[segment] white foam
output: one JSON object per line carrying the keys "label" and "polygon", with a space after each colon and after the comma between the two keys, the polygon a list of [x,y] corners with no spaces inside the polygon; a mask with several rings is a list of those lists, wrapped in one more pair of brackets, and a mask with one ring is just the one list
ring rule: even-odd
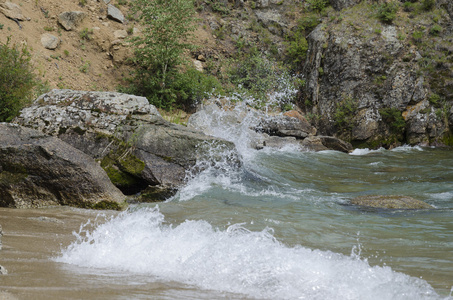
{"label": "white foam", "polygon": [[359,156],[366,155],[372,153],[380,152],[384,151],[384,148],[380,148],[376,150],[371,150],[367,148],[363,148],[363,149],[356,148],[350,153],[348,154],[353,155]]}
{"label": "white foam", "polygon": [[276,240],[271,229],[254,232],[248,230],[241,224],[232,225],[225,230],[216,229],[204,221],[186,221],[178,225],[167,225],[164,221],[164,217],[157,208],[151,209],[141,209],[134,212],[125,212],[90,231],[83,230],[77,234],[77,241],[72,244],[55,260],[61,262],[84,267],[106,269],[141,275],[198,286],[199,288],[225,292],[238,293],[254,298],[281,299],[439,299],[432,288],[423,280],[393,271],[390,267],[371,266],[356,255],[346,256],[328,251],[312,250],[301,246],[288,247]]}

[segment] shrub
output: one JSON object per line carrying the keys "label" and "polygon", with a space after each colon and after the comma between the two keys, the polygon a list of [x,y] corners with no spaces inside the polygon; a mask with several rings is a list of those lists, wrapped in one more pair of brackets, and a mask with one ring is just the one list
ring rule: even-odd
{"label": "shrub", "polygon": [[377,14],[378,19],[384,23],[389,24],[391,24],[395,18],[398,10],[398,4],[395,3],[397,2],[390,2],[382,4],[378,7]]}
{"label": "shrub", "polygon": [[35,77],[32,71],[32,67],[30,62],[31,56],[26,46],[20,48],[15,45],[10,45],[10,38],[8,38],[6,44],[0,44],[0,122],[8,122],[12,120],[26,104],[31,102],[33,95],[33,88],[36,84]]}
{"label": "shrub", "polygon": [[307,5],[308,3],[308,8],[312,11],[317,12],[321,12],[326,8],[328,1],[324,0],[306,0]]}
{"label": "shrub", "polygon": [[135,48],[135,55],[134,59],[139,68],[136,72],[134,81],[134,91],[147,97],[150,102],[160,107],[169,108],[177,99],[173,85],[179,74],[177,67],[182,64],[184,52],[193,48],[193,46],[186,42],[193,34],[195,28],[194,21],[195,10],[193,1],[189,0],[156,0],[152,1],[144,0],[135,0],[132,4],[132,13],[139,13],[139,19],[144,28],[141,36],[131,39]]}
{"label": "shrub", "polygon": [[421,6],[423,10],[427,11],[431,10],[434,6],[436,2],[435,0],[422,0],[421,5]]}
{"label": "shrub", "polygon": [[83,30],[79,32],[79,35],[82,40],[86,40],[88,41],[92,39],[93,29],[84,28]]}
{"label": "shrub", "polygon": [[286,56],[293,66],[297,69],[301,68],[302,64],[305,60],[308,48],[308,43],[304,35],[304,31],[299,30],[294,32],[291,36],[287,37],[287,42],[285,43],[286,47]]}
{"label": "shrub", "polygon": [[357,111],[358,105],[357,101],[350,97],[346,97],[344,100],[337,104],[336,109],[334,113],[334,117],[335,125],[339,127],[339,129],[348,133],[352,131],[355,122],[354,117]]}
{"label": "shrub", "polygon": [[434,36],[438,36],[442,31],[442,27],[440,25],[436,24],[432,26],[430,30],[430,34]]}
{"label": "shrub", "polygon": [[402,133],[404,130],[406,124],[401,112],[398,109],[394,108],[384,108],[379,110],[379,112],[382,118],[385,123],[389,124],[391,130],[395,133]]}

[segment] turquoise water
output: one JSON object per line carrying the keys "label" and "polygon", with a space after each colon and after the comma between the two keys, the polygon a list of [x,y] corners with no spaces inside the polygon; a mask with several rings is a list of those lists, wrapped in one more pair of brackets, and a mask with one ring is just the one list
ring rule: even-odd
{"label": "turquoise water", "polygon": [[[449,296],[453,282],[453,152],[445,150],[415,147],[402,147],[392,150],[357,150],[351,154],[329,151],[314,153],[292,148],[280,150],[249,150],[240,169],[224,164],[213,166],[190,180],[186,187],[166,203],[137,206],[95,229],[82,230],[78,239],[55,260],[91,270],[106,270],[125,272],[159,282],[175,282],[195,288],[184,294],[184,289],[169,289],[169,298],[204,297],[224,298],[291,299],[441,299]],[[366,194],[386,194],[407,195],[425,201],[434,206],[436,210],[392,210],[366,209],[348,205],[349,199]]]}
{"label": "turquoise water", "polygon": [[[250,145],[257,136],[251,129],[261,118],[245,106],[231,111],[214,110],[200,119],[205,123],[195,125],[207,133],[234,142],[241,158],[241,167],[224,160],[212,165],[211,160],[197,162],[205,171],[193,176],[188,173],[188,183],[175,196],[164,203],[137,205],[102,225],[82,227],[75,242],[54,259],[70,273],[77,269],[77,274],[106,277],[105,273],[112,274],[107,289],[133,281],[137,287],[128,298],[188,299],[451,299],[453,281],[453,152],[448,150],[416,147],[401,147],[391,150],[357,150],[349,154],[333,151],[311,152],[292,146],[275,149],[254,150]],[[437,208],[433,210],[398,210],[368,209],[349,205],[350,199],[364,195],[407,195],[425,201]],[[145,289],[151,284],[159,284],[159,289]],[[215,156],[224,150],[212,148]]]}

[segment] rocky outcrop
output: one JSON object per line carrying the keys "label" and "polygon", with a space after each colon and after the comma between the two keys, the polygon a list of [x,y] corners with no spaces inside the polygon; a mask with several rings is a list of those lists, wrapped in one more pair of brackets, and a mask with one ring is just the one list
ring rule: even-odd
{"label": "rocky outcrop", "polygon": [[[109,176],[113,183],[117,186],[126,194],[131,195],[143,191],[150,185],[154,187],[150,195],[155,195],[156,190],[166,193],[173,192],[184,182],[187,171],[195,165],[198,159],[216,159],[212,157],[205,157],[211,148],[220,145],[234,152],[234,144],[205,135],[197,131],[165,121],[154,106],[150,105],[146,98],[118,93],[106,92],[87,92],[67,90],[53,90],[37,99],[31,107],[24,109],[15,121],[20,124],[37,129],[51,135],[57,136],[62,140],[98,160]],[[231,157],[232,163],[238,162],[235,157]]]}
{"label": "rocky outcrop", "polygon": [[350,203],[353,205],[356,205],[368,207],[390,209],[433,209],[434,207],[422,201],[413,198],[408,196],[384,195],[370,195],[366,196],[362,196],[352,199]]}
{"label": "rocky outcrop", "polygon": [[104,171],[92,158],[57,138],[48,136],[35,130],[12,124],[0,123],[0,206],[21,208],[28,207],[37,207],[51,205],[70,205],[80,207],[102,207],[119,208],[124,204],[125,197],[118,189],[113,186]]}
{"label": "rocky outcrop", "polygon": [[[308,36],[309,47],[303,70],[306,83],[301,92],[299,102],[305,112],[314,116],[313,123],[321,135],[334,135],[352,142],[357,146],[362,145],[373,148],[381,146],[388,147],[404,143],[413,144],[436,144],[450,134],[448,118],[452,117],[451,100],[447,89],[448,81],[441,84],[433,76],[441,70],[433,72],[431,78],[420,60],[431,61],[422,57],[430,54],[417,51],[411,39],[400,34],[403,29],[393,25],[382,24],[378,21],[356,17],[346,18],[342,20],[327,21],[317,26]],[[437,93],[442,96],[444,109],[430,97]],[[354,16],[363,12],[358,8],[351,8],[344,16]],[[435,84],[442,86],[435,90]],[[428,31],[423,35],[430,36]]]}

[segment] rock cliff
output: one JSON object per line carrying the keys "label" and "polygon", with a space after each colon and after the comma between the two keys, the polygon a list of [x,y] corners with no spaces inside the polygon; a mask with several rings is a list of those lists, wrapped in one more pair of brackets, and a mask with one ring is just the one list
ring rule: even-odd
{"label": "rock cliff", "polygon": [[417,13],[406,12],[397,4],[399,11],[394,20],[386,23],[379,20],[375,10],[380,7],[366,0],[357,5],[332,13],[308,35],[308,49],[303,71],[306,83],[300,95],[299,104],[311,118],[320,134],[336,135],[352,142],[357,146],[377,147],[382,146],[390,147],[404,143],[429,145],[450,144],[453,115],[452,103],[453,97],[453,70],[452,57],[453,43],[451,9],[451,3],[447,2],[429,11],[422,11],[417,5]]}

